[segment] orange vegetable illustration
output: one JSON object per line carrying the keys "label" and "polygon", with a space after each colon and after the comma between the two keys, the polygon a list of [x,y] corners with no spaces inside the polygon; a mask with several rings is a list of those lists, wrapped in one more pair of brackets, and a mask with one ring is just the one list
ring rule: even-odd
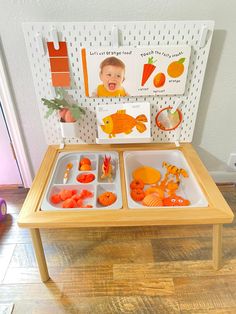
{"label": "orange vegetable illustration", "polygon": [[153,61],[153,57],[149,57],[148,59],[148,63],[144,64],[143,66],[143,70],[141,86],[144,86],[147,81],[155,69],[157,67],[152,63],[154,63],[158,60]]}
{"label": "orange vegetable illustration", "polygon": [[144,114],[140,115],[135,118],[127,114],[126,115],[126,110],[118,110],[115,114],[111,114],[111,115],[104,118],[103,117],[103,121],[104,125],[100,125],[103,131],[109,135],[109,138],[115,137],[117,133],[118,134],[123,133],[127,134],[131,133],[133,128],[136,127],[138,131],[138,132],[143,133],[146,129],[146,125],[142,122],[147,122],[147,118]]}
{"label": "orange vegetable illustration", "polygon": [[156,88],[160,88],[161,87],[165,84],[165,80],[166,80],[165,74],[160,72],[159,74],[158,72],[157,76],[156,74],[153,80],[153,83]]}
{"label": "orange vegetable illustration", "polygon": [[169,76],[173,78],[174,78],[178,77],[182,75],[184,71],[184,64],[183,64],[185,60],[185,58],[182,58],[177,61],[175,61],[169,64],[167,71]]}

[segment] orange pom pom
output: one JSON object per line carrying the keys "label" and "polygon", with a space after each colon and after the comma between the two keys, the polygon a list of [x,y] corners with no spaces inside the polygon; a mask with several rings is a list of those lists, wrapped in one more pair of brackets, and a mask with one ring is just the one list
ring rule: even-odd
{"label": "orange pom pom", "polygon": [[52,194],[50,198],[50,200],[53,204],[57,204],[61,202],[61,198],[59,194]]}

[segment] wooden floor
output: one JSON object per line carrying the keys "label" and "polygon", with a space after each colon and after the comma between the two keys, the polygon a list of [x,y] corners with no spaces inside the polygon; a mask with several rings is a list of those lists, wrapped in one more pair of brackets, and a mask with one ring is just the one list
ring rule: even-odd
{"label": "wooden floor", "polygon": [[[78,230],[42,230],[42,236],[51,279],[47,284],[42,284],[40,280],[28,230],[19,229],[16,223],[18,214],[27,192],[25,189],[0,190],[0,197],[7,199],[9,216],[5,222],[0,223],[0,313],[14,305],[13,313],[25,314],[32,313],[48,313],[52,314],[65,313],[103,313],[136,313],[140,314],[161,313],[236,313],[236,223],[224,226],[223,235],[223,246],[224,266],[219,272],[212,269],[211,255],[212,241],[211,243],[212,227],[208,226],[163,227],[101,228]],[[220,186],[221,190],[232,209],[236,212],[236,186]]]}

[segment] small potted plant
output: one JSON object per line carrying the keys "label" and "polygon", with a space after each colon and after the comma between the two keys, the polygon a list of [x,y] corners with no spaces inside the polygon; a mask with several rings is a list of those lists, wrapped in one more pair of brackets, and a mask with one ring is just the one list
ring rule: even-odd
{"label": "small potted plant", "polygon": [[62,135],[64,138],[69,137],[77,137],[78,125],[77,121],[85,114],[85,110],[80,107],[76,104],[71,103],[73,102],[73,101],[69,95],[62,89],[57,87],[56,92],[56,96],[55,98],[50,100],[43,98],[42,99],[43,103],[48,109],[48,110],[45,116],[47,119],[54,111],[58,111],[60,119],[60,124]]}

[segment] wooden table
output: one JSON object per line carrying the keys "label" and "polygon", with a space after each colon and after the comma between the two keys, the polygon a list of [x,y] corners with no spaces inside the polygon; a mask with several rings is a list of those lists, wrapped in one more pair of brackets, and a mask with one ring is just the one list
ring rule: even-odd
{"label": "wooden table", "polygon": [[[125,226],[147,226],[176,225],[213,224],[213,246],[212,250],[213,266],[216,270],[220,268],[221,262],[222,223],[231,223],[233,219],[233,213],[204,166],[191,144],[182,144],[178,148],[173,144],[136,144],[134,145],[66,145],[63,150],[56,146],[49,146],[38,172],[21,210],[18,220],[18,226],[25,228],[29,228],[31,233],[33,244],[41,278],[44,282],[49,279],[49,275],[39,229],[42,228],[67,228]],[[69,214],[67,210],[49,211],[41,211],[41,204],[47,185],[52,173],[55,163],[60,152],[74,152],[76,151],[118,151],[120,160],[121,177],[123,208],[119,210],[98,210],[71,210]],[[126,194],[125,179],[123,157],[123,151],[139,150],[163,150],[179,149],[183,153],[193,172],[208,201],[209,206],[204,208],[186,208],[182,207],[174,208],[157,208],[129,209]]]}

